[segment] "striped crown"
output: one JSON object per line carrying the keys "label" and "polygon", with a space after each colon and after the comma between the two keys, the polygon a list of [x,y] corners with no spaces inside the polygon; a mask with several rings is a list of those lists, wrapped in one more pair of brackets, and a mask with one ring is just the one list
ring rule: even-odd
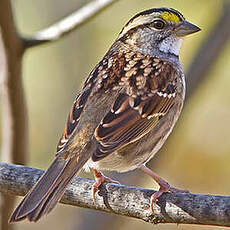
{"label": "striped crown", "polygon": [[129,31],[140,26],[146,25],[152,23],[154,19],[159,18],[172,23],[179,23],[185,20],[185,19],[181,13],[174,9],[170,8],[154,8],[152,9],[146,10],[137,14],[128,21],[120,33],[118,38],[120,38],[122,37]]}

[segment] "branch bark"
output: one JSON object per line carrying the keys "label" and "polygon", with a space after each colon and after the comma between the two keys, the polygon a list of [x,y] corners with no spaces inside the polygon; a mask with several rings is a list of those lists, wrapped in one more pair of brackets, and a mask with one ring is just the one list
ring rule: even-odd
{"label": "branch bark", "polygon": [[[230,227],[230,197],[224,196],[205,195],[185,194],[175,194],[167,193],[162,195],[159,199],[154,209],[154,214],[150,209],[150,199],[154,191],[141,188],[110,184],[103,184],[100,189],[97,196],[97,205],[94,204],[91,191],[94,181],[83,178],[75,177],[72,183],[70,184],[61,200],[61,203],[113,213],[120,215],[131,217],[155,224],[162,223],[196,224],[222,226],[226,226]],[[0,163],[0,190],[1,192],[13,195],[25,195],[36,182],[42,174],[42,170],[16,165],[4,163]]]}
{"label": "branch bark", "polygon": [[25,45],[26,48],[28,48],[40,45],[46,43],[59,40],[61,38],[74,30],[83,24],[88,20],[96,15],[110,5],[119,0],[94,0],[75,12],[58,22],[54,24],[49,27],[38,32],[30,37],[25,37],[23,38]]}

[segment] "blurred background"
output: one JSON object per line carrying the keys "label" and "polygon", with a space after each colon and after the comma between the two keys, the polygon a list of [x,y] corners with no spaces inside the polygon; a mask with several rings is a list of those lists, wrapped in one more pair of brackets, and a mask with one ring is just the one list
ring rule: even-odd
{"label": "blurred background", "polygon": [[[25,55],[23,65],[23,75],[29,112],[30,149],[29,166],[46,169],[53,159],[57,142],[62,133],[70,107],[85,78],[91,70],[103,56],[115,39],[123,26],[134,14],[146,9],[156,7],[171,7],[180,11],[188,20],[202,28],[201,32],[188,37],[183,44],[180,56],[183,67],[186,72],[195,55],[223,13],[223,0],[192,0],[188,1],[180,0],[122,0],[108,8],[88,23],[59,41],[30,50]],[[187,189],[194,193],[229,195],[230,191],[230,169],[229,165],[230,157],[230,87],[230,42],[228,42],[214,63],[210,66],[209,75],[189,97],[174,131],[162,149],[148,165],[152,169],[174,186]],[[70,206],[59,205],[52,213],[36,224],[25,222],[16,224],[18,230],[56,229],[84,230],[115,229],[123,230],[128,229],[136,230],[141,228],[147,230],[153,229],[158,230],[174,229],[203,230],[216,229],[216,227],[161,224],[156,226],[132,219]],[[66,1],[60,0],[14,0],[13,5],[18,29],[22,34],[29,35],[52,24],[90,1],[82,0],[70,0]],[[137,170],[121,175],[113,174],[113,179],[119,179],[123,184],[154,189],[159,187],[147,176]],[[92,178],[91,174],[81,173],[80,176]]]}

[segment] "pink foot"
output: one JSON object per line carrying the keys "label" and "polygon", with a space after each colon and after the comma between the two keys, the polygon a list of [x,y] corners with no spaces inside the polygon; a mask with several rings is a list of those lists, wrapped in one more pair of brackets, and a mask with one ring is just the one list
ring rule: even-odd
{"label": "pink foot", "polygon": [[112,179],[103,175],[101,172],[93,168],[90,169],[94,172],[93,173],[95,178],[95,184],[94,182],[92,190],[93,192],[93,200],[95,205],[96,203],[96,199],[95,195],[98,190],[99,186],[103,183],[105,182],[108,183],[120,184],[120,182]]}
{"label": "pink foot", "polygon": [[151,196],[151,208],[154,213],[154,206],[157,200],[162,194],[166,192],[179,193],[189,193],[189,191],[188,190],[184,190],[176,188],[170,185],[165,181],[162,178],[163,182],[164,183],[158,183],[160,187],[160,189]]}
{"label": "pink foot", "polygon": [[143,171],[150,176],[159,184],[160,188],[160,189],[151,196],[151,208],[154,213],[154,205],[159,197],[164,193],[166,192],[179,193],[189,193],[189,191],[188,190],[184,190],[176,188],[167,183],[165,180],[160,177],[155,173],[144,165],[143,165],[139,168]]}

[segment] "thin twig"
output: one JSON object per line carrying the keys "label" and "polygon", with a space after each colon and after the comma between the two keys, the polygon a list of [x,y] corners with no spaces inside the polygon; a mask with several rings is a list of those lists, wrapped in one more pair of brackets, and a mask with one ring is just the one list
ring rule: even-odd
{"label": "thin twig", "polygon": [[45,29],[38,32],[30,37],[24,38],[25,48],[29,48],[32,47],[46,43],[59,40],[62,37],[71,32],[80,26],[88,20],[113,3],[114,3],[119,0],[94,0],[75,12],[58,22]]}
{"label": "thin twig", "polygon": [[[92,186],[94,181],[88,179],[76,177],[67,189],[61,201],[62,203],[77,206],[104,211],[143,220],[147,222],[156,224],[161,223],[195,224],[222,226],[230,226],[230,197],[224,196],[205,195],[183,194],[174,194],[168,193],[161,196],[154,208],[154,212],[153,214],[150,208],[150,199],[154,191],[140,188],[121,186],[123,185],[106,184],[102,185],[96,197],[97,199],[97,204],[95,205],[92,198]],[[42,174],[42,170],[21,166],[3,163],[0,163],[0,192],[2,192],[13,195],[25,195],[28,191],[36,182]]]}

